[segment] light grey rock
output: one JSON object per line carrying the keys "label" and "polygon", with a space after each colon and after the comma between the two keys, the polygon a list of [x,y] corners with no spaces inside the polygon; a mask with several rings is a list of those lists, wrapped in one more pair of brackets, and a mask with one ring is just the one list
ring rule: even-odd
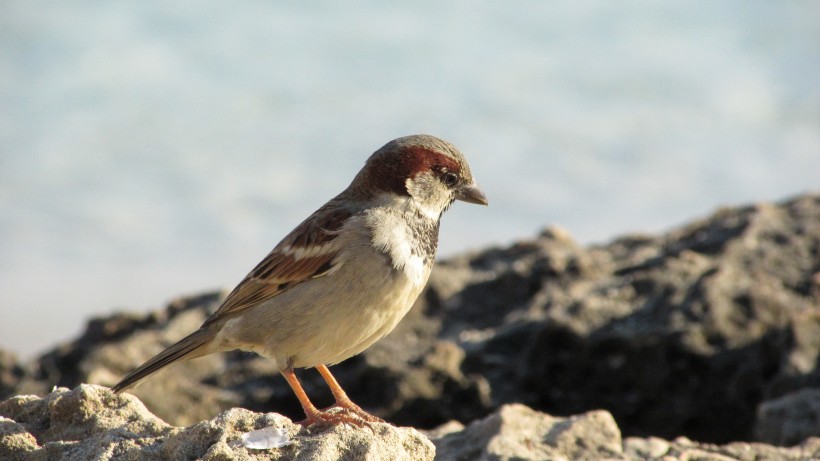
{"label": "light grey rock", "polygon": [[[309,431],[276,413],[262,414],[239,408],[229,409],[209,419],[184,427],[169,425],[151,413],[139,399],[129,394],[114,394],[106,388],[94,385],[81,385],[74,389],[58,388],[44,397],[16,396],[0,403],[0,459],[4,461],[103,460],[126,461],[196,459],[205,461],[252,460],[310,460],[419,461],[436,459],[441,461],[508,460],[604,460],[803,461],[820,459],[820,438],[809,438],[796,447],[784,448],[757,443],[703,444],[681,437],[671,441],[630,437],[623,441],[613,418],[607,411],[593,411],[570,417],[554,417],[519,404],[505,405],[490,415],[465,426],[454,421],[427,433],[433,442],[416,430],[380,423],[361,428],[342,425],[322,430]],[[281,428],[290,440],[290,445],[266,450],[249,450],[241,444],[241,434],[271,426]]]}
{"label": "light grey rock", "polygon": [[438,454],[436,459],[442,461],[473,460],[542,460],[624,459],[620,431],[611,415],[604,411],[595,411],[567,418],[558,418],[532,410],[522,405],[512,404],[503,406],[490,416],[472,423],[459,432],[450,433],[434,441]]}
{"label": "light grey rock", "polygon": [[[316,432],[310,432],[279,414],[261,414],[238,408],[228,410],[211,419],[184,428],[171,426],[149,412],[136,397],[126,394],[117,395],[102,386],[82,385],[72,390],[58,388],[43,398],[32,396],[17,396],[0,403],[0,460],[101,460],[134,461],[164,459],[241,460],[372,460],[433,460],[435,447],[427,438],[412,428],[399,428],[386,424],[375,424],[364,429],[341,425]],[[248,451],[239,441],[241,434],[272,425],[283,428],[293,444],[277,449]]]}
{"label": "light grey rock", "polygon": [[723,445],[705,444],[692,441],[683,437],[671,441],[669,451],[661,457],[633,458],[642,460],[679,461],[805,461],[812,461],[820,459],[820,439],[812,438],[805,440],[801,445],[789,448],[778,447],[757,443],[736,442]]}
{"label": "light grey rock", "polygon": [[798,446],[785,448],[757,443],[732,443],[724,445],[703,444],[682,437],[669,441],[654,437],[645,438],[629,437],[622,441],[620,431],[611,415],[605,411],[594,411],[566,418],[554,417],[517,404],[503,406],[486,418],[474,422],[460,430],[450,424],[431,432],[437,451],[436,461],[526,461],[530,460],[579,461],[625,460],[638,461],[807,461],[820,459],[820,438],[809,438]]}

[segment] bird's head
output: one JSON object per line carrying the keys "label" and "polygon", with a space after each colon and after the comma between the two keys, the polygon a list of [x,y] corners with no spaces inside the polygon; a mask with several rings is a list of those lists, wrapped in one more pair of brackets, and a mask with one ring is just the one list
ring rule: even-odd
{"label": "bird's head", "polygon": [[351,186],[361,191],[365,190],[372,194],[390,194],[412,198],[417,202],[421,209],[436,219],[456,200],[477,204],[487,205],[488,201],[474,180],[468,164],[462,153],[453,145],[439,138],[428,135],[412,135],[392,140],[371,155]]}

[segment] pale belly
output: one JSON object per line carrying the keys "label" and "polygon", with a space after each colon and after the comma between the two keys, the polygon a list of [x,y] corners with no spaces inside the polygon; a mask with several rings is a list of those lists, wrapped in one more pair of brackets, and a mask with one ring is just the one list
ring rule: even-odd
{"label": "pale belly", "polygon": [[244,315],[228,320],[217,336],[217,343],[222,350],[243,349],[274,359],[281,370],[291,364],[295,367],[311,367],[321,364],[331,365],[358,354],[389,333],[407,313],[418,297],[429,276],[429,267],[425,267],[421,279],[417,276],[412,280],[403,272],[390,267],[383,255],[379,254],[380,265],[369,259],[377,256],[373,255],[354,258],[333,274],[302,283],[264,303],[247,311]]}

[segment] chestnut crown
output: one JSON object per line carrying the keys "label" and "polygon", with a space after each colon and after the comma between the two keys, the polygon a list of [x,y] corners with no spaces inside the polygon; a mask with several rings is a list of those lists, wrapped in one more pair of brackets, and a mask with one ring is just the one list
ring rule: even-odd
{"label": "chestnut crown", "polygon": [[361,190],[359,186],[374,193],[391,193],[401,196],[413,197],[423,202],[444,202],[443,209],[455,200],[486,205],[488,201],[476,184],[466,160],[463,155],[455,146],[437,137],[422,134],[403,137],[392,140],[372,154],[350,186]]}

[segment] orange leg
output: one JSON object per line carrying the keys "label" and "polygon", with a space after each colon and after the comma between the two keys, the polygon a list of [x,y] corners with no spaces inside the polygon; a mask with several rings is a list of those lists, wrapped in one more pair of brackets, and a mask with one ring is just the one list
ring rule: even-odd
{"label": "orange leg", "polygon": [[343,423],[349,423],[360,427],[364,425],[359,420],[350,418],[350,415],[340,414],[332,414],[318,409],[312,404],[296,376],[292,367],[280,371],[287,381],[300,403],[306,415],[306,419],[298,423],[306,428],[314,425],[327,426],[331,426]]}
{"label": "orange leg", "polygon": [[299,401],[308,419],[315,419],[320,412],[311,402],[308,397],[291,367],[280,372],[285,378]]}
{"label": "orange leg", "polygon": [[319,364],[316,368],[328,385],[335,399],[335,405],[331,408],[336,407],[341,408],[350,412],[368,422],[385,422],[382,419],[368,413],[357,405],[349,398],[324,364]]}

